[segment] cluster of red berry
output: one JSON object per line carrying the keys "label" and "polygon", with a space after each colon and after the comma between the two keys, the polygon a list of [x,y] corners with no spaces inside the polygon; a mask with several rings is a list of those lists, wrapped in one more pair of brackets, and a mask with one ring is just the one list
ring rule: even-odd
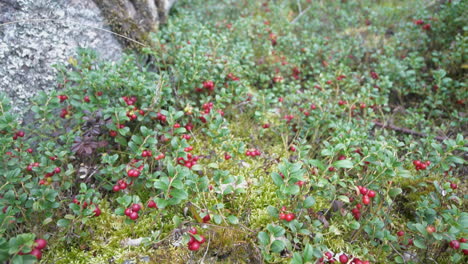
{"label": "cluster of red berry", "polygon": [[140,204],[133,203],[129,208],[125,209],[124,214],[130,218],[132,220],[137,220],[139,217],[138,211],[139,212],[142,208]]}
{"label": "cluster of red berry", "polygon": [[335,79],[339,81],[340,81],[346,78],[346,76],[344,75],[340,75]]}
{"label": "cluster of red berry", "polygon": [[291,122],[294,117],[293,115],[285,115],[283,118],[285,119],[287,123]]}
{"label": "cluster of red berry", "polygon": [[143,150],[141,156],[144,157],[151,157],[152,155],[152,154],[151,150]]}
{"label": "cluster of red berry", "polygon": [[234,81],[239,81],[240,79],[240,78],[236,76],[232,73],[229,73],[226,77],[226,78],[231,80]]}
{"label": "cluster of red berry", "polygon": [[214,105],[212,102],[207,102],[209,103],[205,103],[202,105],[202,109],[204,110],[202,114],[209,114]]}
{"label": "cluster of red berry", "polygon": [[68,96],[66,95],[59,95],[57,96],[61,103],[67,100],[68,98]]}
{"label": "cluster of red berry", "polygon": [[140,170],[136,169],[131,169],[127,171],[127,173],[128,177],[132,177],[136,178],[137,177],[141,174]]}
{"label": "cluster of red berry", "polygon": [[288,222],[290,222],[296,218],[295,214],[293,213],[286,213],[287,209],[284,205],[281,209],[281,212],[279,214],[279,218],[280,220],[284,220]]}
{"label": "cluster of red berry", "polygon": [[165,122],[167,119],[168,118],[164,115],[160,113],[157,113],[156,119],[162,122]]}
{"label": "cluster of red berry", "polygon": [[165,158],[165,154],[163,153],[160,154],[154,157],[155,160],[160,160]]}
{"label": "cluster of red berry", "polygon": [[260,156],[261,154],[260,150],[256,149],[248,149],[245,154],[247,155],[245,156],[250,156],[254,157],[256,156]]}
{"label": "cluster of red berry", "polygon": [[[339,263],[343,263],[358,264],[370,264],[370,261],[362,261],[361,259],[351,256],[346,255],[345,253],[339,254],[335,254],[335,256],[334,257],[332,252],[326,252],[324,257],[320,258],[317,262],[318,264],[329,263],[334,263],[339,260]],[[352,259],[350,263],[349,259]]]}
{"label": "cluster of red berry", "polygon": [[358,186],[359,191],[362,196],[362,202],[364,205],[368,205],[371,201],[371,199],[375,197],[376,195],[375,191],[371,190],[369,190],[365,187],[361,186]]}
{"label": "cluster of red berry", "polygon": [[414,24],[419,26],[422,25],[422,29],[425,30],[431,30],[431,25],[428,23],[424,24],[426,23],[422,20],[420,19],[417,20],[416,21],[415,19]]}
{"label": "cluster of red berry", "polygon": [[205,242],[206,242],[206,238],[203,236],[198,234],[199,240],[196,239],[194,235],[197,235],[198,232],[196,228],[192,227],[187,232],[189,233],[190,237],[190,239],[187,245],[189,250],[191,251],[195,251],[199,250],[200,246]]}
{"label": "cluster of red berry", "polygon": [[414,162],[413,160],[413,165],[415,166],[416,170],[426,170],[426,168],[430,166],[432,162],[428,161],[423,162],[419,160],[415,160]]}
{"label": "cluster of red berry", "polygon": [[[94,216],[96,217],[101,215],[101,211],[100,208],[96,205],[95,204],[95,208],[93,212],[94,212]],[[85,209],[89,206],[88,205],[93,205],[93,203],[91,202],[88,204],[89,203],[85,201],[85,203],[84,201],[82,205],[81,205],[83,209]],[[79,205],[81,204],[80,201],[79,202],[77,198],[74,198],[72,201],[72,203]]]}
{"label": "cluster of red berry", "polygon": [[[453,249],[457,250],[460,249],[460,243],[466,243],[468,240],[465,238],[461,238],[457,240],[453,240],[449,242],[449,246]],[[464,255],[468,255],[468,249],[462,249],[462,251]]]}
{"label": "cluster of red berry", "polygon": [[25,136],[25,132],[20,130],[21,131],[17,131],[13,136],[13,140],[17,140],[18,137],[22,137],[21,138]]}
{"label": "cluster of red berry", "polygon": [[121,191],[119,190],[124,190],[128,187],[128,183],[125,180],[121,179],[119,180],[118,180],[116,185],[113,186],[113,191],[116,192]]}
{"label": "cluster of red berry", "polygon": [[[191,168],[198,163],[196,162],[201,158],[198,156],[192,155],[191,153],[187,153],[187,158],[185,159],[182,157],[177,158],[177,160],[178,164],[182,165],[190,169]],[[185,148],[185,151],[187,151],[187,148]]]}
{"label": "cluster of red berry", "polygon": [[67,108],[63,108],[63,110],[62,108],[59,116],[62,118],[66,118],[70,113]]}
{"label": "cluster of red berry", "polygon": [[[47,179],[51,178],[54,175],[59,173],[61,172],[61,168],[60,167],[56,167],[53,171],[45,174],[43,180],[42,178],[39,182],[40,185],[46,185],[52,181]],[[28,167],[30,166],[29,164]]]}
{"label": "cluster of red berry", "polygon": [[47,242],[46,240],[41,238],[42,239],[36,239],[34,243],[34,247],[30,252],[26,253],[19,252],[18,255],[31,255],[35,256],[37,260],[40,260],[42,257],[42,250],[47,246]]}
{"label": "cluster of red berry", "polygon": [[137,119],[137,115],[134,113],[137,113],[141,115],[141,116],[145,115],[145,111],[137,108],[138,107],[134,107],[134,109],[127,112],[126,115],[126,116],[130,118],[131,122],[132,121]]}
{"label": "cluster of red berry", "polygon": [[136,104],[137,100],[137,97],[136,96],[126,97],[128,96],[123,96],[122,98],[125,102],[126,104],[130,106],[131,105],[132,105]]}

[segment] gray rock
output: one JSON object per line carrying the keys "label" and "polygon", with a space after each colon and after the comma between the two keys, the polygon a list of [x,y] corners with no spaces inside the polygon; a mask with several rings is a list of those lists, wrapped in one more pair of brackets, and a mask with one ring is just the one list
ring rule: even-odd
{"label": "gray rock", "polygon": [[54,64],[66,62],[69,57],[75,56],[78,48],[91,48],[96,50],[100,55],[102,59],[111,60],[116,60],[120,58],[122,53],[122,48],[115,36],[97,28],[109,29],[99,9],[92,0],[0,0],[0,91],[5,93],[12,99],[13,111],[23,113],[31,97],[41,91],[50,91],[57,88],[56,77],[56,71],[53,67]]}

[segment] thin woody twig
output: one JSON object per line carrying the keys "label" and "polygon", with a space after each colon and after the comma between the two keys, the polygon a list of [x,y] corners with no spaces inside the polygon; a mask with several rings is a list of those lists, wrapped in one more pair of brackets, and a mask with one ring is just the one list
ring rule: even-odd
{"label": "thin woody twig", "polygon": [[[416,136],[423,137],[428,137],[428,134],[423,133],[419,132],[406,128],[398,127],[390,124],[386,124],[376,121],[374,121],[374,124],[376,127],[380,127],[386,129],[390,129],[399,132]],[[435,139],[441,141],[443,141],[450,138],[447,137],[441,136],[436,136]]]}
{"label": "thin woody twig", "polygon": [[289,23],[292,24],[293,24],[302,16],[312,7],[310,6],[308,7],[304,10],[294,19]]}

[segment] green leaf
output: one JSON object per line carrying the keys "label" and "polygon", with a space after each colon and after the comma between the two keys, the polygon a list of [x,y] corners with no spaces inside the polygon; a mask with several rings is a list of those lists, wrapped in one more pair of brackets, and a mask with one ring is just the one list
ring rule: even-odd
{"label": "green leaf", "polygon": [[211,163],[207,165],[207,167],[217,169],[219,168],[219,165],[216,163]]}
{"label": "green leaf", "polygon": [[308,196],[304,201],[304,208],[308,208],[312,207],[315,203],[315,199],[311,196]]}
{"label": "green leaf", "polygon": [[283,227],[279,226],[272,225],[268,225],[267,228],[268,231],[273,234],[274,237],[279,237],[285,234],[285,229]]}
{"label": "green leaf", "polygon": [[303,254],[304,261],[309,262],[307,261],[312,261],[313,255],[313,249],[311,245],[309,244],[308,243],[305,247]]}
{"label": "green leaf", "polygon": [[128,145],[126,144],[128,144],[126,139],[122,136],[117,136],[116,138],[115,136],[115,140],[120,146],[124,146],[124,147]]}
{"label": "green leaf", "polygon": [[447,161],[460,164],[464,164],[465,162],[465,160],[457,156],[449,156],[448,158],[447,156]]}
{"label": "green leaf", "polygon": [[426,249],[426,246],[423,240],[417,239],[414,240],[414,245],[419,248],[424,249]]}
{"label": "green leaf", "polygon": [[296,252],[293,253],[293,257],[291,263],[292,264],[303,264],[303,262],[302,258],[300,254]]}
{"label": "green leaf", "polygon": [[221,224],[222,220],[222,217],[221,216],[216,214],[217,215],[213,215],[213,219],[216,224]]}
{"label": "green leaf", "polygon": [[267,210],[268,214],[272,217],[277,218],[279,214],[279,210],[276,208],[270,205],[271,206],[268,206],[266,210]]}
{"label": "green leaf", "polygon": [[239,221],[237,217],[233,215],[231,215],[227,217],[227,219],[231,224],[236,225],[240,222]]}
{"label": "green leaf", "polygon": [[316,167],[321,170],[324,170],[325,168],[325,166],[321,161],[317,160],[309,160],[308,162],[311,166]]}
{"label": "green leaf", "polygon": [[174,215],[172,219],[174,224],[174,226],[179,227],[181,225],[182,221],[180,217],[176,215]]}
{"label": "green leaf", "polygon": [[394,197],[402,193],[402,189],[400,188],[392,188],[389,192],[390,197]]}
{"label": "green leaf", "polygon": [[271,245],[271,251],[277,253],[281,252],[285,247],[285,245],[283,241],[279,240],[275,240]]}
{"label": "green leaf", "polygon": [[333,163],[333,165],[334,167],[339,168],[351,168],[353,167],[353,163],[349,160],[340,160]]}
{"label": "green leaf", "polygon": [[300,190],[299,186],[295,185],[289,185],[291,186],[287,187],[286,192],[287,194],[294,195],[298,194]]}
{"label": "green leaf", "polygon": [[346,203],[350,203],[349,197],[344,195],[340,195],[339,197],[338,195],[338,199]]}
{"label": "green leaf", "polygon": [[280,186],[284,184],[284,182],[282,178],[278,172],[273,172],[271,175],[272,178],[274,183],[276,184],[274,185]]}
{"label": "green leaf", "polygon": [[70,220],[65,219],[61,219],[57,221],[57,226],[60,227],[66,227],[70,225]]}
{"label": "green leaf", "polygon": [[261,245],[265,246],[269,244],[270,243],[270,239],[269,235],[265,232],[261,232],[258,234],[258,238]]}
{"label": "green leaf", "polygon": [[190,168],[194,171],[201,171],[203,168],[203,166],[199,164],[197,164],[193,166]]}
{"label": "green leaf", "polygon": [[360,228],[360,223],[356,221],[354,221],[349,224],[349,225],[352,229],[356,230]]}

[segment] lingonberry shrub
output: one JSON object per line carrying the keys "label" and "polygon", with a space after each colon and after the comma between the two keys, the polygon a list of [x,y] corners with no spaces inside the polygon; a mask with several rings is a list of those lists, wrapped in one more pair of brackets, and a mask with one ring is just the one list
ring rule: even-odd
{"label": "lingonberry shrub", "polygon": [[[464,110],[467,94],[463,80],[463,14],[467,1],[440,1],[433,7],[424,6],[425,1],[401,1],[404,8],[370,1],[327,1],[326,5],[318,1],[242,1],[235,3],[195,0],[190,8],[182,4],[140,55],[126,55],[118,62],[102,62],[93,51],[79,50],[78,56],[58,66],[60,90],[37,94],[28,117],[20,123],[11,112],[8,97],[0,97],[0,229],[0,261],[14,263],[32,263],[40,258],[46,263],[82,261],[88,263],[124,262],[141,252],[172,263],[188,263],[209,257],[221,262],[312,263],[461,263],[466,262],[468,217],[465,204],[466,138]],[[127,246],[128,240],[142,241],[137,250]]]}

